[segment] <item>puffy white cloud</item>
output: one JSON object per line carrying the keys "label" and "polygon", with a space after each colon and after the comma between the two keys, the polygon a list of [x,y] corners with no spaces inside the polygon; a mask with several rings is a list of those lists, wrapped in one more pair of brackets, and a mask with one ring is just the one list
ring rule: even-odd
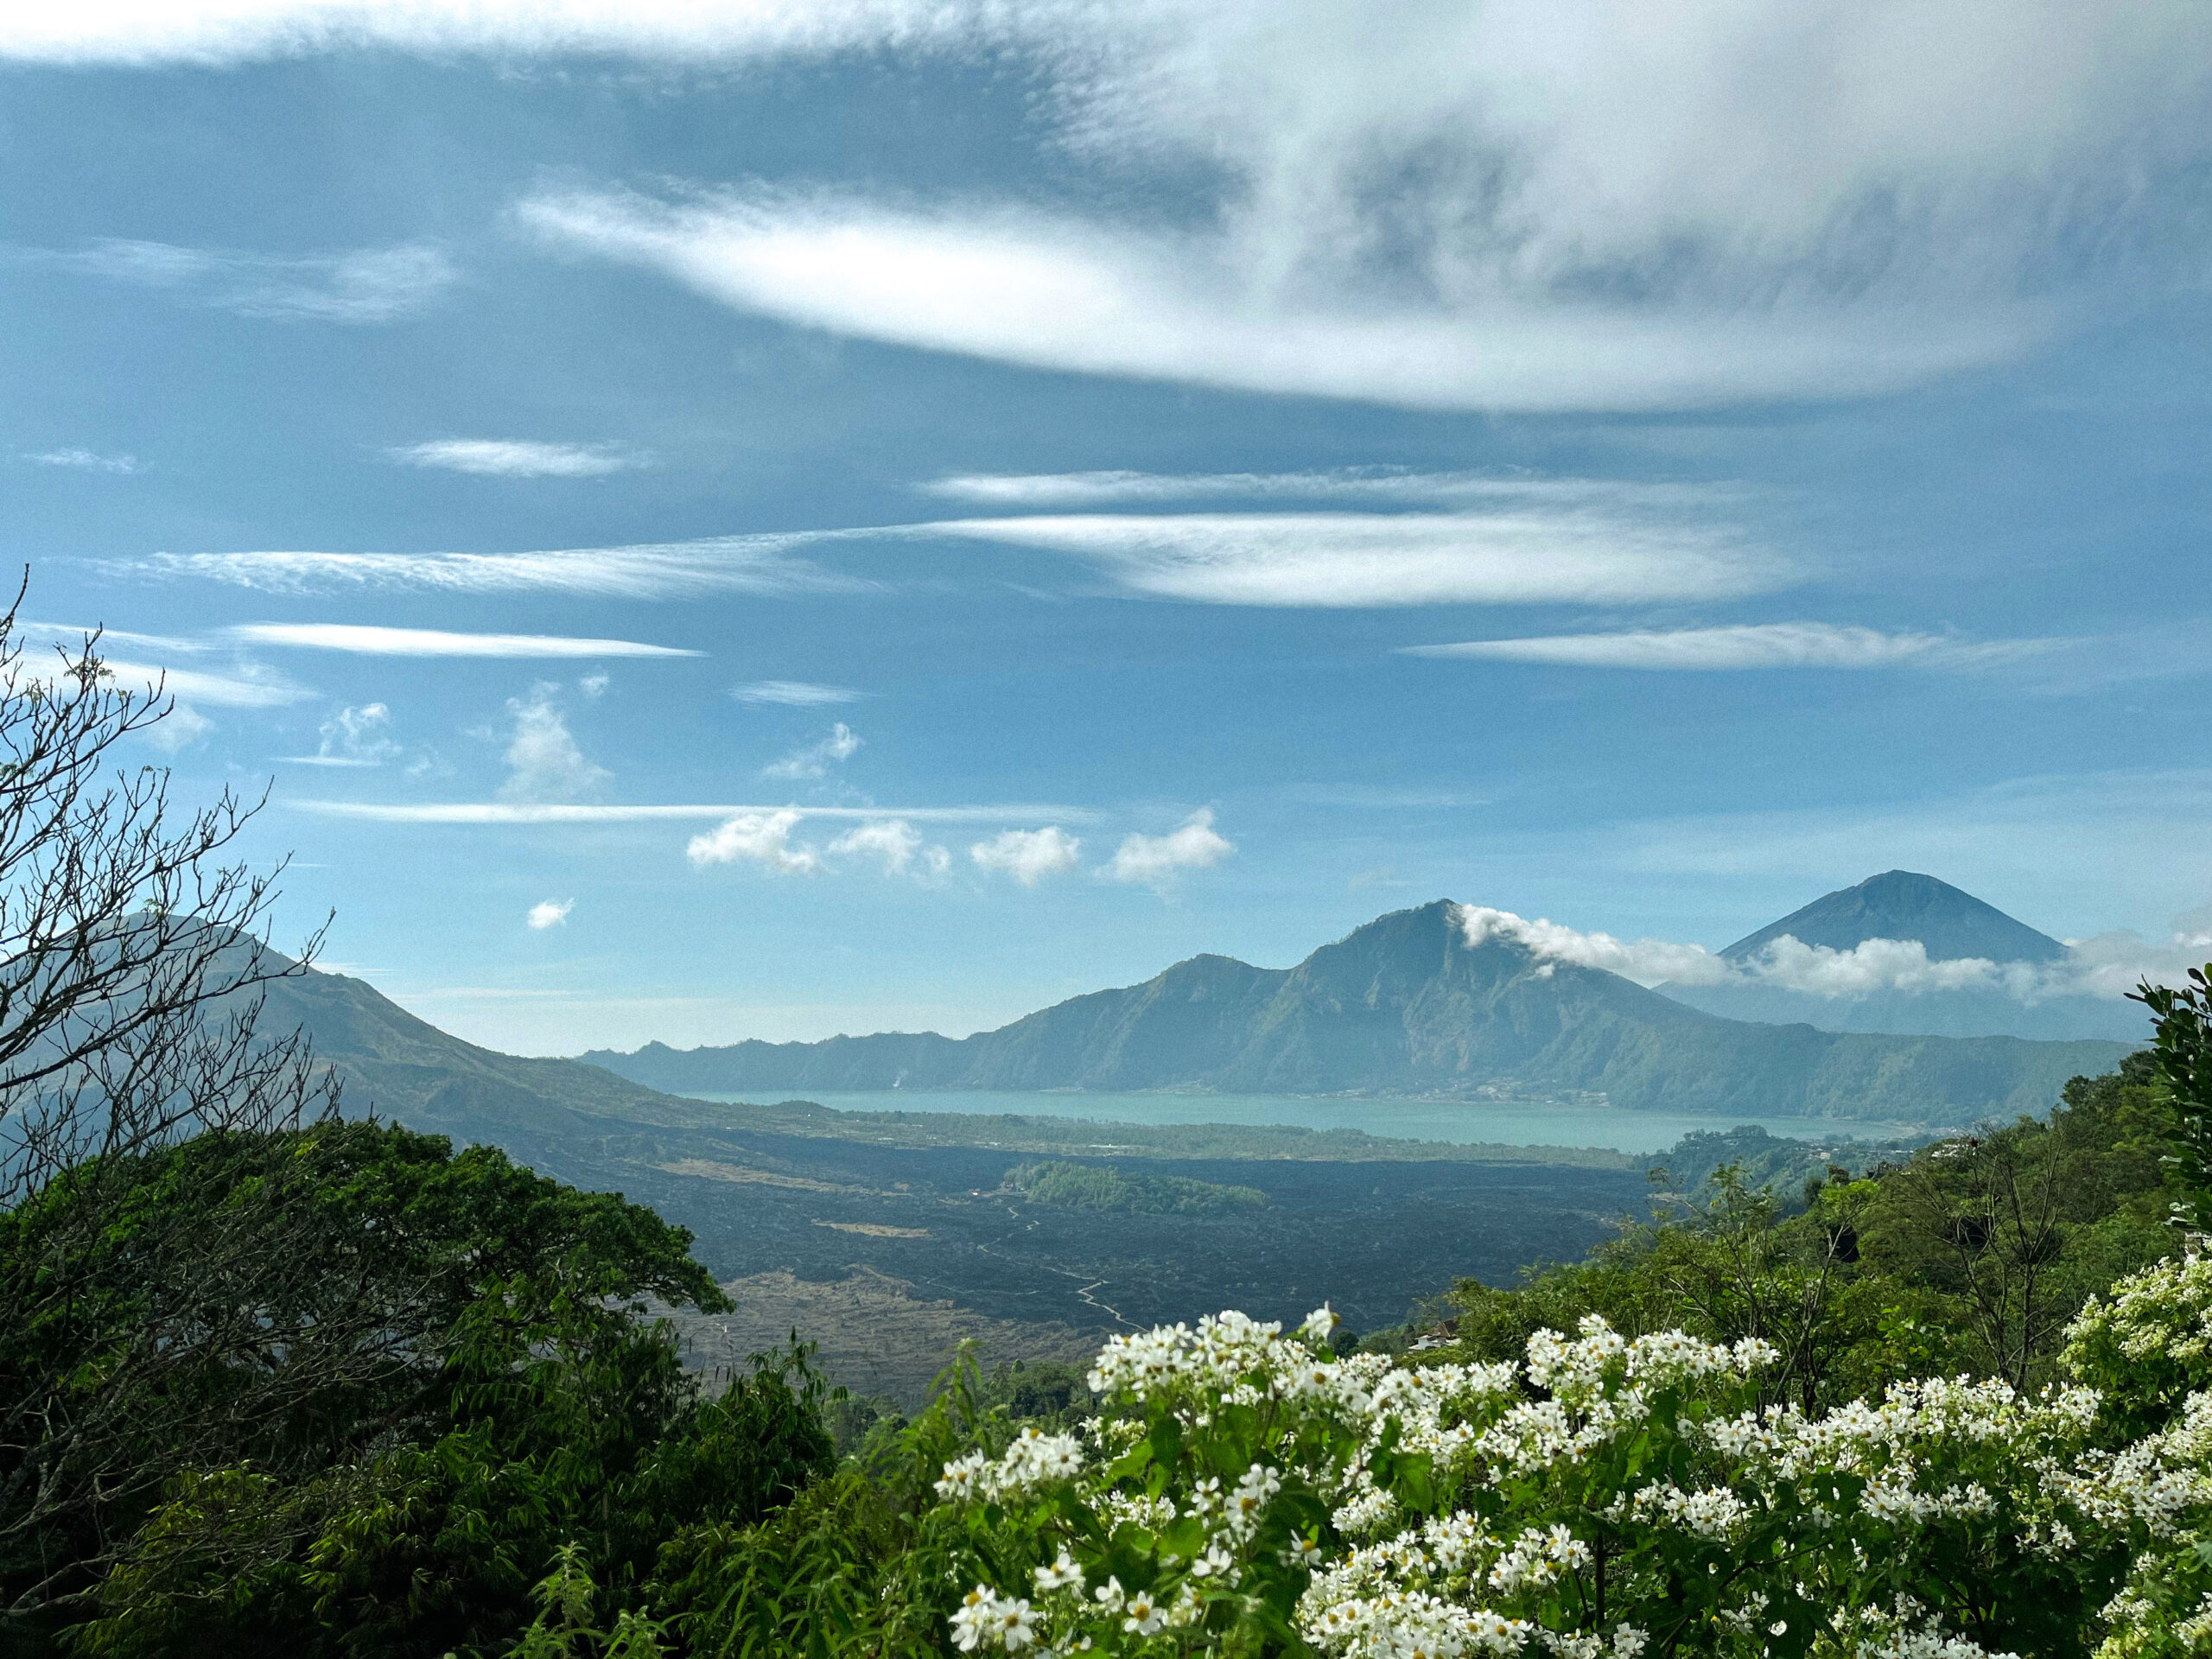
{"label": "puffy white cloud", "polygon": [[791,844],[791,836],[803,816],[795,810],[785,809],[772,811],[741,813],[723,822],[711,831],[690,837],[686,848],[687,857],[695,868],[744,861],[757,863],[779,874],[816,874],[824,869],[820,854],[810,843]]}
{"label": "puffy white cloud", "polygon": [[859,701],[864,694],[847,688],[790,680],[766,680],[733,687],[730,696],[741,702],[804,708],[834,706]]}
{"label": "puffy white cloud", "polygon": [[132,575],[207,579],[258,591],[288,594],[366,588],[392,588],[464,593],[551,592],[626,599],[672,599],[724,592],[770,595],[878,592],[880,584],[835,573],[793,555],[791,549],[868,533],[832,531],[716,537],[682,543],[504,553],[413,553],[284,550],[153,554],[143,557],[95,561],[101,569]]}
{"label": "puffy white cloud", "polygon": [[1088,561],[1132,593],[1201,603],[1277,607],[1341,607],[1478,603],[1610,603],[1706,599],[1748,594],[1788,584],[1797,575],[1784,557],[1752,546],[1732,524],[1708,511],[1656,510],[1617,500],[1563,500],[1531,493],[1526,499],[1482,512],[1357,513],[1343,512],[1035,516],[952,521],[928,527],[932,532],[1046,550]]}
{"label": "puffy white cloud", "polygon": [[941,845],[925,845],[922,835],[904,819],[887,819],[863,823],[834,839],[826,849],[830,855],[868,857],[877,861],[887,876],[911,875],[925,881],[940,880],[949,873],[951,862],[950,852]]}
{"label": "puffy white cloud", "polygon": [[842,721],[834,723],[831,732],[818,742],[797,750],[761,770],[762,778],[791,780],[818,779],[825,776],[830,765],[844,762],[862,746],[862,740]]}
{"label": "puffy white cloud", "polygon": [[1201,809],[1169,834],[1155,837],[1135,832],[1125,836],[1109,862],[1096,872],[1100,878],[1160,889],[1188,871],[1210,868],[1234,854],[1236,847],[1214,830],[1215,815],[1211,809]]}
{"label": "puffy white cloud", "polygon": [[649,458],[623,445],[606,442],[583,443],[518,440],[448,439],[397,447],[386,451],[392,459],[410,465],[485,476],[529,478],[545,477],[576,478],[601,476],[645,465]]}
{"label": "puffy white cloud", "polygon": [[227,630],[231,636],[247,643],[369,655],[435,658],[555,658],[699,657],[704,652],[626,640],[540,635],[461,632],[437,630],[325,623],[290,624],[242,624]]}
{"label": "puffy white cloud", "polygon": [[442,251],[423,243],[365,248],[327,255],[295,257],[111,238],[79,250],[25,249],[16,251],[15,259],[177,293],[192,301],[245,314],[282,320],[376,324],[400,320],[424,311],[458,281],[458,273]]}
{"label": "puffy white cloud", "polygon": [[320,725],[318,750],[314,755],[283,757],[289,763],[331,767],[361,768],[376,767],[400,756],[403,748],[390,734],[390,710],[385,703],[375,702],[363,705],[345,707]]}
{"label": "puffy white cloud", "polygon": [[511,773],[498,792],[503,800],[523,803],[562,801],[591,792],[611,777],[610,773],[585,758],[569,729],[557,700],[557,685],[539,682],[525,697],[509,700],[506,707],[514,726],[504,758]]}
{"label": "puffy white cloud", "polygon": [[1689,629],[1507,639],[1401,647],[1402,654],[1636,670],[1704,671],[1796,668],[1854,670],[1898,667],[1967,671],[1999,666],[2047,653],[2066,642],[2037,639],[1974,642],[1926,632],[1885,633],[1871,628],[1813,623],[1782,623]]}
{"label": "puffy white cloud", "polygon": [[565,924],[574,907],[575,899],[559,901],[545,900],[534,905],[525,917],[527,925],[532,931],[544,931]]}
{"label": "puffy white cloud", "polygon": [[1469,945],[1478,947],[1493,938],[1520,943],[1541,960],[1601,969],[1648,985],[1665,982],[1692,985],[1719,983],[1731,976],[1732,964],[1700,946],[1647,939],[1628,942],[1605,932],[1582,932],[1543,918],[1530,921],[1510,912],[1481,906],[1461,905],[1460,923]]}
{"label": "puffy white cloud", "polygon": [[970,859],[983,871],[1007,874],[1025,887],[1034,887],[1047,877],[1071,871],[1078,861],[1082,842],[1055,824],[1038,830],[1007,830],[990,839],[970,845]]}

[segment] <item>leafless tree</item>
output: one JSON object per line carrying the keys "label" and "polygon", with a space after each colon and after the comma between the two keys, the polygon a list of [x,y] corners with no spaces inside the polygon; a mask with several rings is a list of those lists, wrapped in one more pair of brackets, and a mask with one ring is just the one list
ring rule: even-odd
{"label": "leafless tree", "polygon": [[[308,969],[321,933],[288,958],[267,938],[279,870],[256,873],[234,850],[260,803],[226,792],[211,805],[184,811],[173,804],[167,770],[131,763],[131,745],[175,713],[162,687],[120,684],[102,662],[98,634],[42,650],[27,642],[17,616],[22,590],[0,622],[0,1554],[34,1563],[65,1532],[85,1547],[60,1552],[78,1564],[100,1556],[105,1516],[129,1513],[147,1489],[220,1437],[220,1424],[256,1410],[253,1354],[271,1342],[270,1280],[286,1265],[250,1224],[182,1235],[183,1222],[123,1214],[146,1155],[207,1130],[261,1133],[334,1116],[337,1085],[300,1033],[262,1030],[266,986]],[[175,1271],[195,1288],[137,1326],[118,1313],[130,1295]],[[158,1377],[210,1363],[233,1365],[238,1387],[167,1398]],[[38,1610],[64,1583],[32,1567],[0,1608],[0,1619]],[[144,1459],[148,1434],[167,1440],[169,1456]],[[130,1251],[112,1248],[120,1230],[131,1232]]]}

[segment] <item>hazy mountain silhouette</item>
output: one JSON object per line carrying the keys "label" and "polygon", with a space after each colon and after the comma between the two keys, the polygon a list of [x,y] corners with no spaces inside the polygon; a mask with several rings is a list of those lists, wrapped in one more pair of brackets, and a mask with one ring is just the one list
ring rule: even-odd
{"label": "hazy mountain silhouette", "polygon": [[1734,961],[1755,957],[1768,944],[1786,935],[1810,945],[1847,951],[1870,939],[1919,940],[1931,960],[1982,958],[1998,963],[2054,961],[2064,956],[2066,946],[1967,893],[1929,875],[1893,869],[1824,896],[1726,948],[1720,954]]}
{"label": "hazy mountain silhouette", "polygon": [[[1662,993],[1694,1008],[1732,1019],[1779,1024],[1806,1022],[1827,1031],[1961,1036],[2011,1035],[2040,1039],[2141,1039],[2146,1019],[2137,1005],[2083,996],[2053,995],[2030,1001],[1993,988],[1911,991],[1883,989],[1853,997],[1829,997],[1749,979],[1715,986],[1660,986]],[[1789,936],[1806,944],[1847,952],[1870,940],[1919,941],[1931,962],[1979,958],[1999,964],[2048,965],[2066,957],[2066,945],[1930,874],[1893,870],[1826,895],[1726,947],[1722,957],[1738,963],[1754,962],[1773,942]]]}
{"label": "hazy mountain silhouette", "polygon": [[1944,1123],[2048,1108],[2068,1077],[2110,1069],[2124,1044],[1847,1033],[1719,1019],[1600,969],[1540,959],[1522,943],[1498,936],[1469,945],[1456,904],[1440,901],[1382,917],[1287,969],[1266,969],[1215,955],[1192,958],[1137,986],[1088,994],[964,1039],[910,1033],[677,1051],[653,1043],[631,1055],[596,1050],[583,1058],[657,1090],[734,1094],[911,1089],[1100,1090],[1190,1089],[1219,1092],[1546,1097],[1600,1096],[1621,1107],[1733,1114],[1859,1117]]}

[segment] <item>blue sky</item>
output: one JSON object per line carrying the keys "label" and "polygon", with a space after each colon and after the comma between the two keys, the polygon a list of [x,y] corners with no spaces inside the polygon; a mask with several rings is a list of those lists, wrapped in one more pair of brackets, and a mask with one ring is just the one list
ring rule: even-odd
{"label": "blue sky", "polygon": [[166,670],[183,706],[159,753],[188,798],[275,779],[251,854],[293,853],[287,925],[337,912],[328,958],[461,1034],[524,1052],[923,1027],[963,1032],[1206,950],[1279,965],[1383,910],[1446,895],[1624,939],[1720,945],[1827,890],[1896,866],[1931,871],[2063,938],[2131,930],[2154,952],[2212,899],[2204,696],[2212,390],[2212,42],[2190,5],[1794,6],[1421,5],[1141,4],[352,5],[246,0],[219,9],[100,0],[0,23],[0,538],[34,572],[29,616],[55,629],[103,623],[126,671]]}

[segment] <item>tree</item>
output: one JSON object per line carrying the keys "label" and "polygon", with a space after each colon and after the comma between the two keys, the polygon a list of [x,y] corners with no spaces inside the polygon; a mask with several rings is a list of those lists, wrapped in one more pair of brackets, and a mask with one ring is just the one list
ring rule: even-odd
{"label": "tree", "polygon": [[[92,1372],[76,1334],[99,1320],[99,1249],[131,1200],[137,1165],[151,1152],[200,1131],[261,1132],[334,1116],[338,1090],[301,1034],[264,1032],[262,992],[270,980],[308,971],[321,934],[289,960],[268,948],[276,874],[226,860],[260,804],[230,793],[194,811],[174,807],[166,769],[127,764],[125,749],[175,713],[162,685],[121,684],[102,659],[97,632],[47,655],[26,643],[19,594],[0,620],[0,1204],[10,1243],[0,1257],[0,1329],[14,1338],[0,1397],[0,1559],[10,1569],[0,1624],[33,1614],[82,1571],[74,1548],[51,1563],[39,1551],[64,1534],[98,1543],[110,1510],[130,1508],[156,1470],[120,1472],[150,1381],[175,1356],[147,1340],[108,1349]],[[189,1235],[175,1217],[146,1215],[132,1229],[149,1258],[186,1262],[209,1284],[260,1266],[269,1235]],[[220,1410],[251,1415],[256,1395],[244,1386]]]}
{"label": "tree", "polygon": [[2212,982],[2207,982],[2212,965],[2189,969],[2184,984],[2177,988],[2155,986],[2145,981],[2129,995],[2147,1006],[2156,1021],[2152,1056],[2168,1092],[2168,1119],[2165,1128],[2171,1180],[2179,1194],[2171,1204],[2172,1224],[2196,1235],[2208,1230],[2204,1207],[2212,1196]]}

